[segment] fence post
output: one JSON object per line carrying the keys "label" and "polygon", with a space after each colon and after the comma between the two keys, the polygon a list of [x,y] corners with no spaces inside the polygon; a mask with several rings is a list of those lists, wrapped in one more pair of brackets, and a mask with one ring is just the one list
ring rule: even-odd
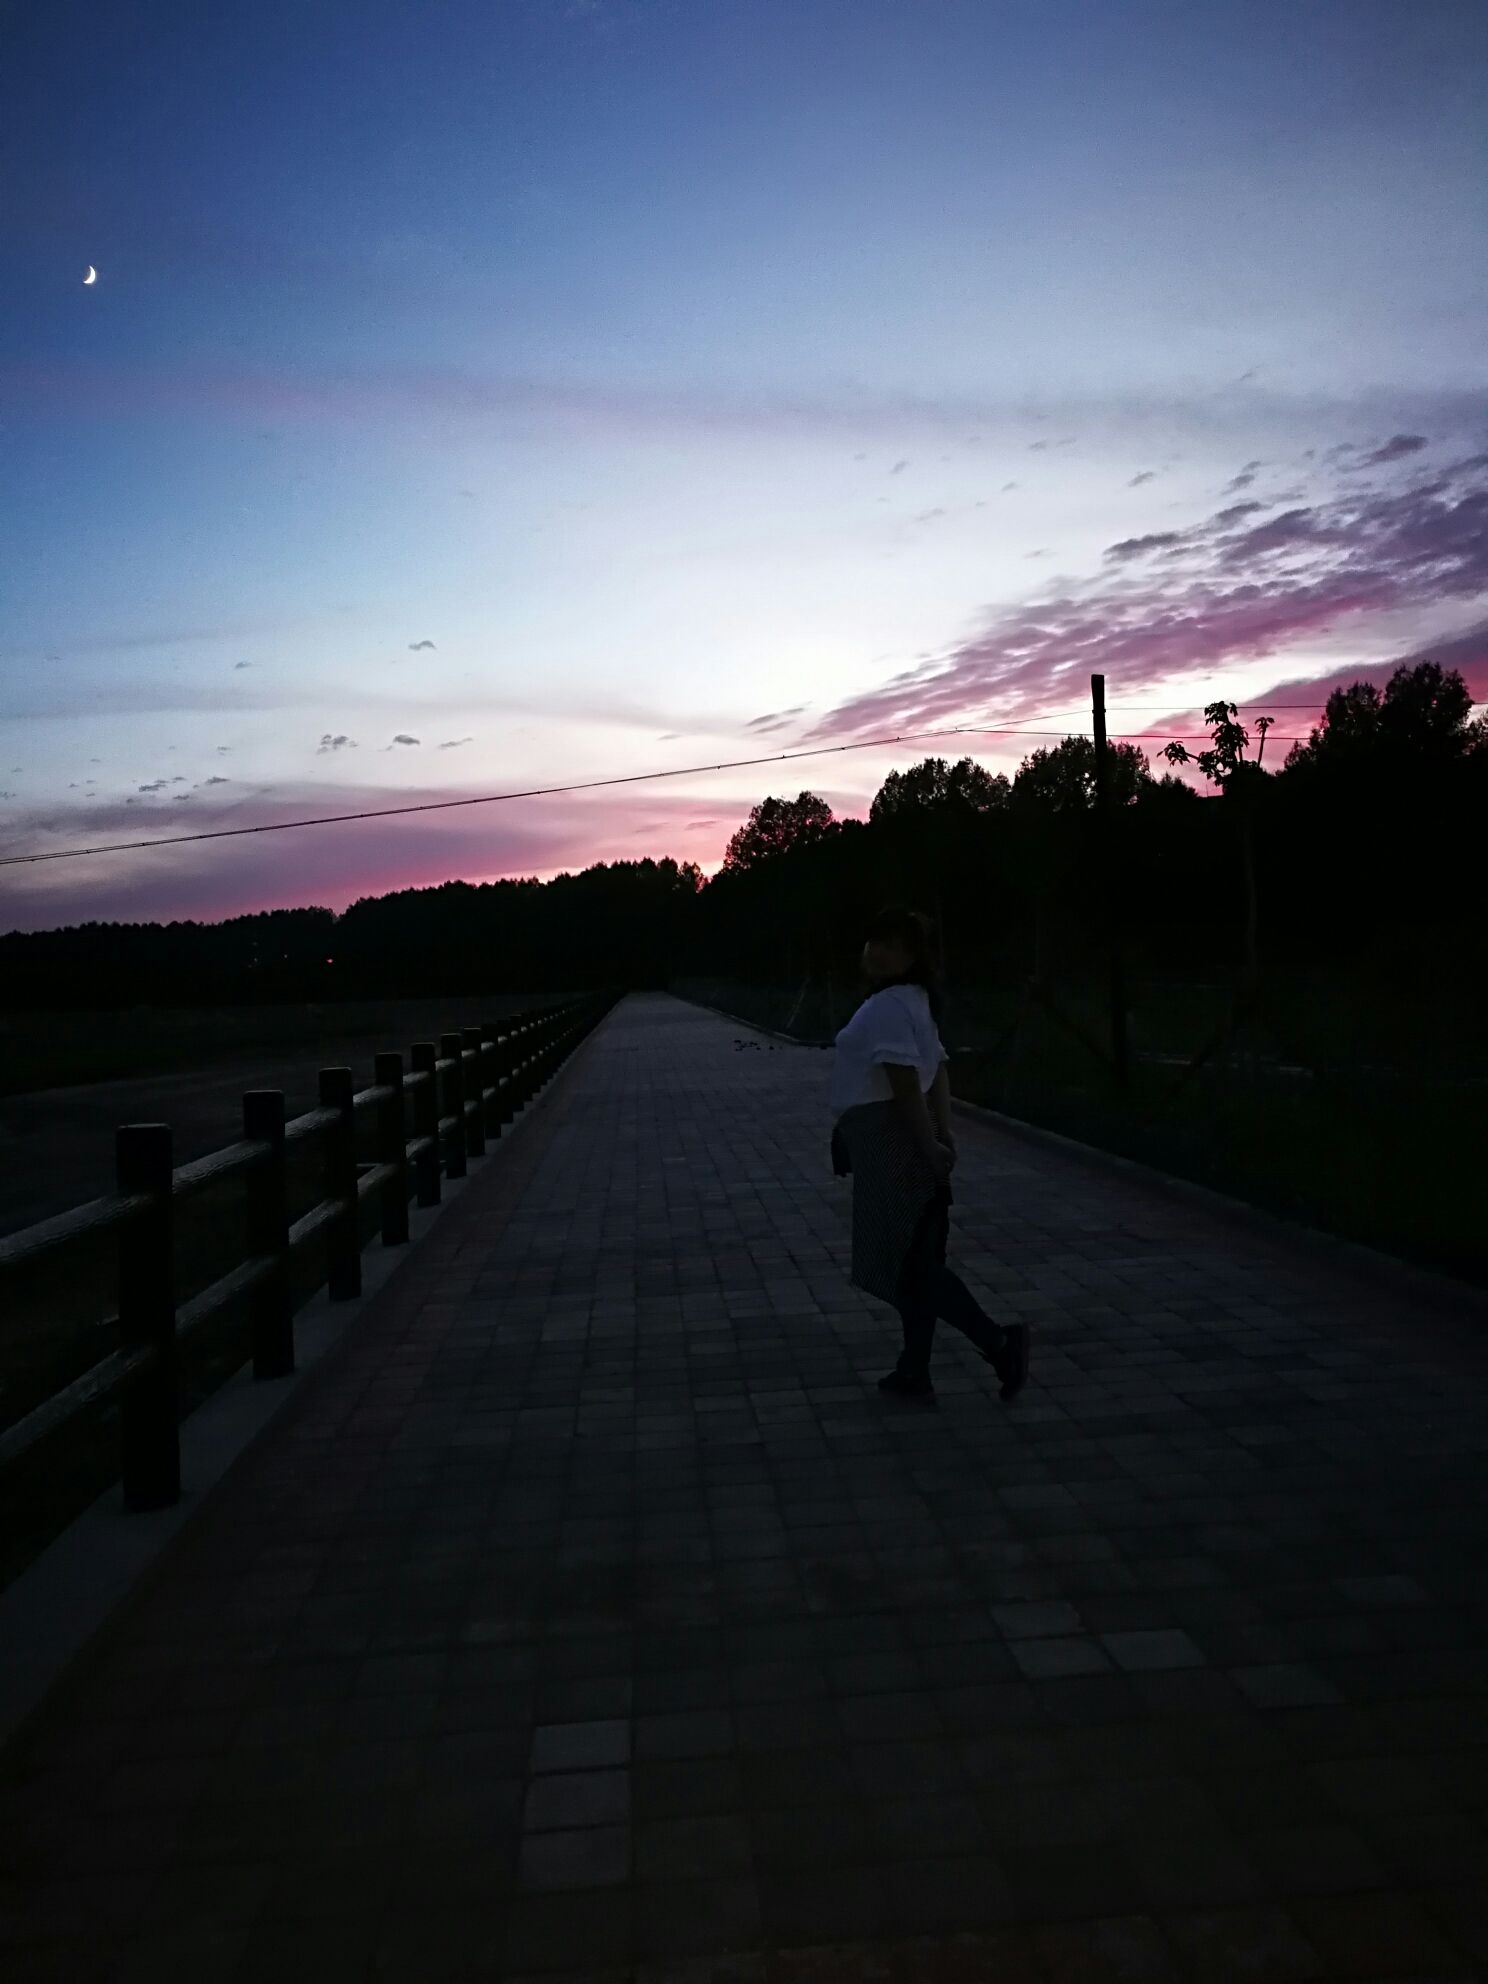
{"label": "fence post", "polygon": [[410,1057],[413,1073],[427,1075],[427,1080],[420,1082],[414,1093],[413,1124],[415,1138],[429,1140],[416,1159],[417,1203],[422,1210],[436,1206],[441,1202],[441,1174],[438,1123],[440,1113],[437,1063],[438,1051],[434,1043],[422,1042],[412,1045]]}
{"label": "fence post", "polygon": [[392,1093],[377,1105],[377,1153],[379,1163],[395,1166],[393,1178],[382,1186],[380,1193],[381,1237],[384,1245],[405,1244],[409,1237],[408,1195],[403,1062],[399,1052],[382,1052],[375,1056],[374,1081]]}
{"label": "fence post", "polygon": [[116,1133],[116,1182],[120,1194],[150,1193],[151,1202],[142,1213],[126,1221],[120,1231],[118,1266],[120,1346],[126,1350],[148,1347],[155,1353],[151,1364],[124,1389],[121,1400],[122,1483],[125,1508],[138,1513],[177,1503],[180,1491],[173,1245],[172,1132],[167,1124],[120,1125]]}
{"label": "fence post", "polygon": [[474,1102],[474,1107],[468,1109],[465,1116],[467,1149],[470,1156],[482,1156],[485,1151],[484,1097],[484,1044],[480,1026],[463,1027],[461,1034],[463,1048],[470,1057],[468,1063],[461,1061],[467,1069],[466,1102]]}
{"label": "fence post", "polygon": [[448,1112],[452,1118],[446,1149],[446,1173],[452,1179],[464,1178],[467,1170],[466,1157],[467,1145],[464,1106],[465,1091],[461,1035],[452,1032],[441,1035],[439,1044],[441,1057],[449,1061],[447,1094]]}
{"label": "fence post", "polygon": [[500,1139],[502,1124],[501,1101],[501,1055],[499,1041],[499,1029],[495,1023],[484,1023],[479,1030],[482,1038],[485,1070],[490,1079],[489,1088],[484,1091],[483,1109],[485,1134],[489,1140]]}
{"label": "fence post", "polygon": [[326,1229],[326,1252],[329,1298],[334,1301],[351,1299],[361,1294],[360,1240],[352,1070],[345,1067],[321,1069],[319,1079],[320,1106],[337,1110],[339,1119],[323,1133],[323,1198],[342,1202],[339,1210]]}
{"label": "fence post", "polygon": [[246,1173],[246,1244],[250,1256],[268,1258],[274,1263],[270,1273],[252,1292],[249,1299],[254,1378],[273,1379],[291,1374],[295,1367],[292,1302],[289,1263],[285,1135],[285,1097],[280,1090],[257,1090],[243,1095],[243,1128],[245,1138],[266,1143],[270,1153]]}

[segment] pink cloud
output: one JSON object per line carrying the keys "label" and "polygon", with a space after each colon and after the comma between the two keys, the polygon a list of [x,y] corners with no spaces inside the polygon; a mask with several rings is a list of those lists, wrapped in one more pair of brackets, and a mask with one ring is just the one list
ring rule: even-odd
{"label": "pink cloud", "polygon": [[1488,599],[1488,479],[1475,456],[1416,486],[1393,490],[1355,490],[1236,534],[1236,505],[1184,531],[1121,541],[1107,553],[1123,567],[997,613],[983,632],[945,657],[911,667],[823,716],[809,735],[832,738],[975,721],[1020,721],[1055,699],[1060,708],[1091,671],[1106,673],[1116,695],[1189,671],[1210,676],[1228,664],[1281,654],[1301,641],[1366,626],[1368,616]]}

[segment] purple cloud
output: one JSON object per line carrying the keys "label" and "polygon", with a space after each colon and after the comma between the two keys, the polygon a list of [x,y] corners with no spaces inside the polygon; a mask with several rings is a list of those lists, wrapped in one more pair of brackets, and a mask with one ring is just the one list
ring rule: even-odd
{"label": "purple cloud", "polygon": [[[833,738],[891,728],[928,728],[993,715],[999,722],[1031,715],[1091,670],[1119,681],[1124,694],[1190,670],[1211,675],[1229,663],[1266,657],[1381,615],[1488,599],[1488,476],[1472,457],[1418,488],[1350,492],[1233,536],[1215,535],[1224,511],[1184,532],[1157,534],[1173,539],[1144,571],[1102,574],[999,612],[981,634],[944,657],[914,665],[824,715],[808,734]],[[1140,554],[1113,545],[1122,567]]]}
{"label": "purple cloud", "polygon": [[1428,445],[1427,437],[1419,434],[1398,433],[1364,457],[1365,465],[1382,465],[1404,458],[1419,452]]}
{"label": "purple cloud", "polygon": [[1168,531],[1121,540],[1107,548],[1103,555],[1106,560],[1124,561],[1154,551],[1180,544],[1183,540],[1180,533]]}
{"label": "purple cloud", "polygon": [[1236,493],[1253,485],[1258,471],[1265,464],[1260,460],[1251,460],[1226,484],[1222,494]]}
{"label": "purple cloud", "polygon": [[1210,521],[1217,529],[1227,529],[1247,516],[1260,512],[1267,506],[1259,501],[1247,500],[1230,506],[1216,513]]}

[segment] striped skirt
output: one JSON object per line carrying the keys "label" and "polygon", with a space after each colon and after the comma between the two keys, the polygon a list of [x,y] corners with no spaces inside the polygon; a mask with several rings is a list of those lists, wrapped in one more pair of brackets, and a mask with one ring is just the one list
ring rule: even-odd
{"label": "striped skirt", "polygon": [[934,1260],[944,1261],[951,1191],[949,1184],[940,1182],[907,1130],[899,1104],[891,1099],[852,1106],[837,1119],[835,1133],[847,1150],[853,1183],[850,1280],[865,1292],[896,1306],[905,1292],[905,1275]]}

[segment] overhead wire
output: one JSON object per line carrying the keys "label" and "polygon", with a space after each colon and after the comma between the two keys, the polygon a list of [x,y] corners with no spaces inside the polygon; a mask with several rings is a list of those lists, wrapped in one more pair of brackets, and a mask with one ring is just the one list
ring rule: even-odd
{"label": "overhead wire", "polygon": [[[21,854],[0,855],[0,868],[38,864],[168,846],[185,845],[314,827],[413,815],[607,788],[768,764],[960,735],[1000,735],[1054,738],[1092,733],[1042,730],[1031,726],[974,724],[891,734],[847,743],[724,761],[495,793],[212,829]],[[1280,705],[1260,702],[1235,707],[1263,714],[1269,709],[1317,710],[1317,703]],[[1108,733],[1112,742],[1153,742],[1150,732]],[[1040,712],[1043,721],[1088,717],[1089,710],[1073,712]],[[1206,740],[1209,732],[1168,733],[1175,743]],[[1275,737],[1277,743],[1302,742],[1302,737]],[[1172,705],[1147,704],[1154,709]]]}

